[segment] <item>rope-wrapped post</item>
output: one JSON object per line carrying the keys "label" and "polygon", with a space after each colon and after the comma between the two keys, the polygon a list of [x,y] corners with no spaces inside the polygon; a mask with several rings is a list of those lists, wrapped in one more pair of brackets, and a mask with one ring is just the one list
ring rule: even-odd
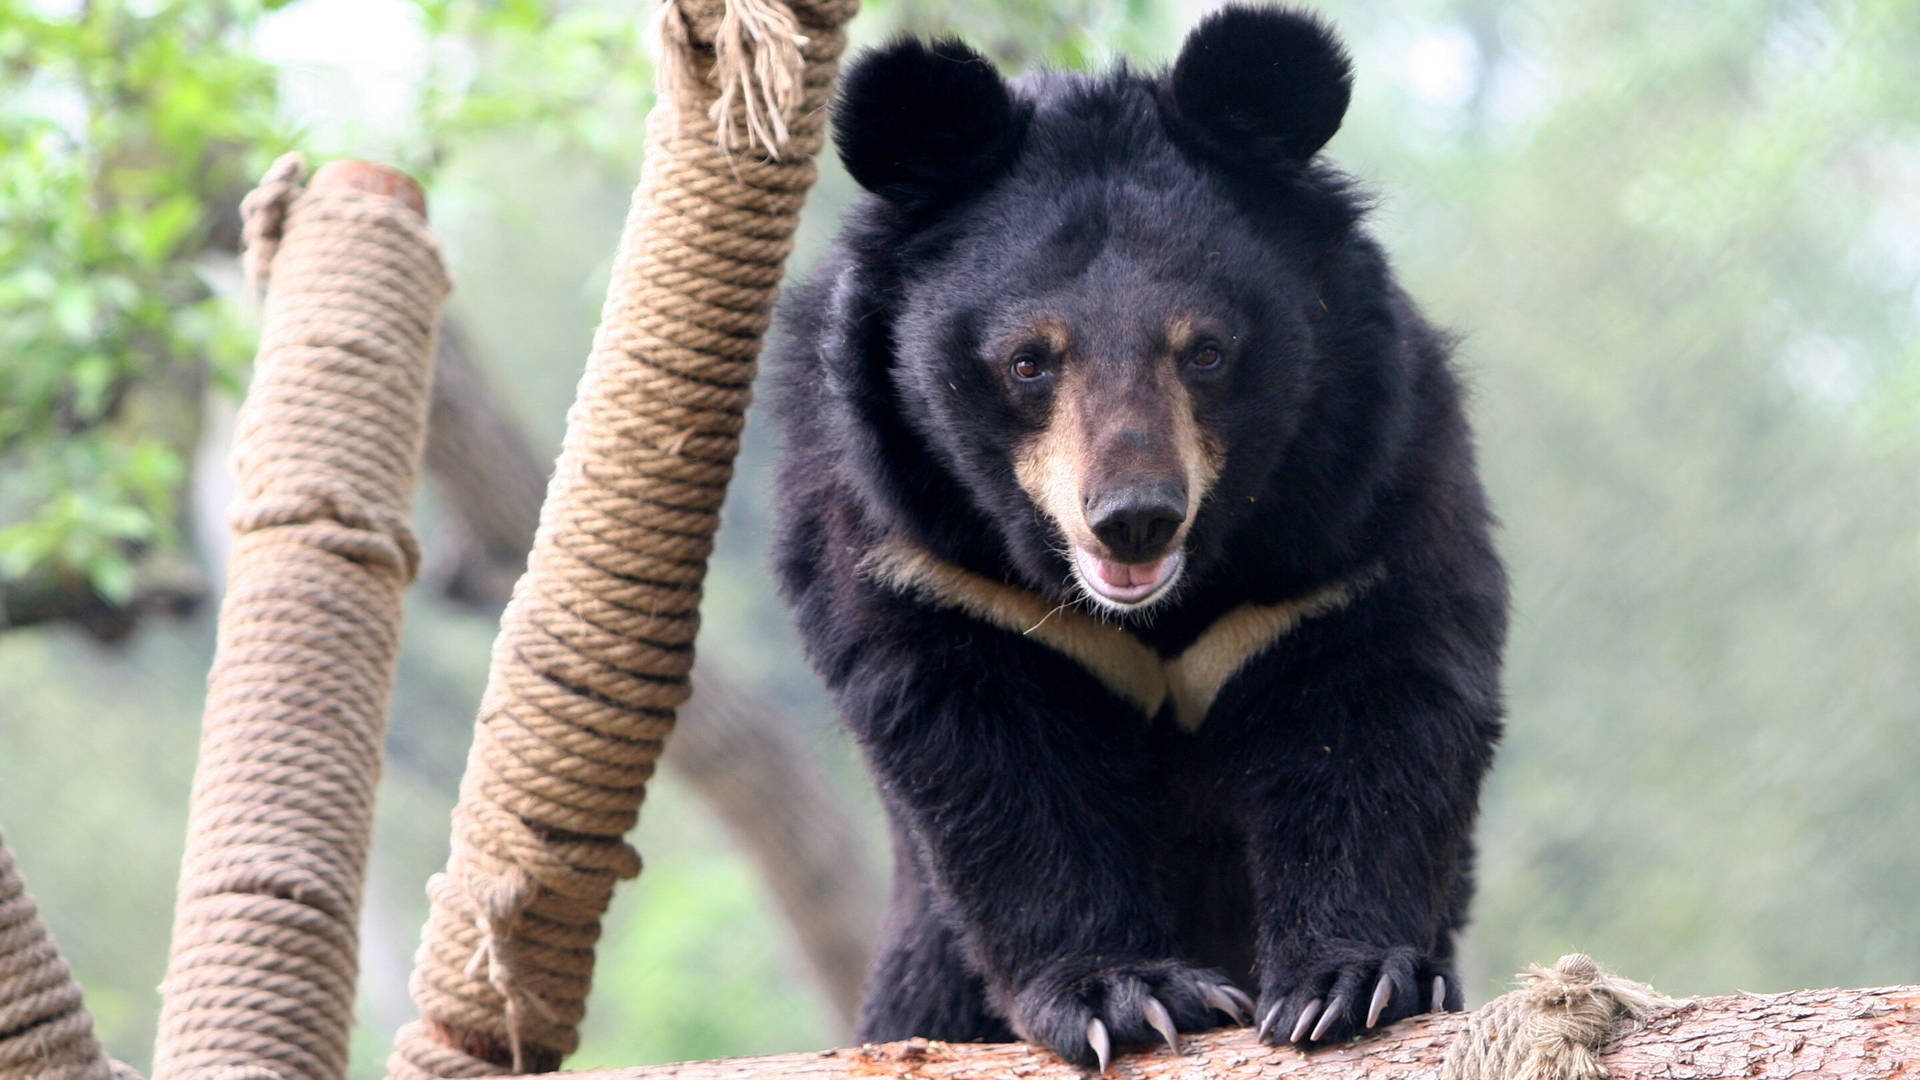
{"label": "rope-wrapped post", "polygon": [[852,0],[666,0],[659,13],[658,103],[649,117],[642,174],[618,248],[608,294],[528,562],[503,617],[456,811],[449,867],[430,882],[431,909],[410,990],[423,1016],[401,1029],[389,1067],[391,1077],[470,1076],[553,1069],[577,1044],[600,926],[615,883],[639,872],[639,856],[624,842],[687,687],[704,573],[740,437],[760,345],[825,133],[826,111]]}
{"label": "rope-wrapped post", "polygon": [[134,1075],[129,1068],[109,1060],[96,1036],[78,984],[60,953],[0,834],[0,1077],[35,1077],[44,1080],[130,1080]]}
{"label": "rope-wrapped post", "polygon": [[267,283],[253,384],[238,417],[233,458],[239,492],[229,520],[235,532],[205,713],[155,1058],[155,1080],[215,1070],[266,1080],[337,1080],[345,1074],[356,970],[357,921],[405,592],[417,569],[417,547],[407,524],[425,433],[434,332],[449,284],[416,187],[399,173],[360,163],[335,163],[301,188],[301,162],[283,157],[244,205],[250,271]]}

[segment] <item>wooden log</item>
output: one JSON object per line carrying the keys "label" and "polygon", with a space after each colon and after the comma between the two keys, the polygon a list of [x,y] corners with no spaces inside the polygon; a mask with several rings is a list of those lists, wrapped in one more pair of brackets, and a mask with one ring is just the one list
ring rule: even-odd
{"label": "wooden log", "polygon": [[[1644,1026],[1607,1049],[1601,1057],[1615,1079],[1658,1078],[1665,1080],[1777,1080],[1819,1078],[1858,1080],[1920,1080],[1920,985],[1855,990],[1834,989],[1687,999],[1654,1013]],[[1297,1077],[1306,1080],[1427,1080],[1438,1077],[1449,1044],[1471,1014],[1414,1017],[1350,1044],[1311,1051],[1260,1046],[1250,1029],[1232,1029],[1183,1038],[1182,1057],[1160,1048],[1117,1058],[1108,1075],[1119,1080],[1184,1080]],[[917,1039],[895,1043],[763,1057],[557,1074],[571,1080],[1085,1080],[1090,1074],[1027,1044],[953,1044]]]}

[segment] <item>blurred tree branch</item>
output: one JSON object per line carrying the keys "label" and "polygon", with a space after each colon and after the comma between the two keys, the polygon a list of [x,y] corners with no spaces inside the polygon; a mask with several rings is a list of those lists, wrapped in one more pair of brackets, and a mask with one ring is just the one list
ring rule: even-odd
{"label": "blurred tree branch", "polygon": [[438,571],[436,585],[451,599],[480,608],[504,605],[525,564],[545,494],[547,471],[518,424],[506,414],[477,366],[468,334],[459,323],[444,319],[438,341],[425,463],[435,489],[455,515],[454,559]]}

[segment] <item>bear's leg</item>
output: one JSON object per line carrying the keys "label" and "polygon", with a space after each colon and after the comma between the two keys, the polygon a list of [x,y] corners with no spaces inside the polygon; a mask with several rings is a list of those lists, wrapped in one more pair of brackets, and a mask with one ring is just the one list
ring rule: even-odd
{"label": "bear's leg", "polygon": [[1184,957],[1151,863],[1159,838],[1165,761],[1147,745],[1145,720],[1073,662],[1016,634],[950,614],[895,605],[885,635],[871,634],[836,686],[841,713],[859,739],[893,811],[923,851],[919,864],[966,961],[984,977],[990,1007],[1018,1034],[1086,1067],[1104,1064],[1115,1047],[1167,1042],[1251,1012],[1252,1003],[1225,975]]}
{"label": "bear's leg", "polygon": [[955,1042],[1011,1042],[1015,1035],[1003,1020],[988,1009],[984,982],[964,961],[958,935],[940,915],[918,867],[918,858],[900,829],[895,828],[895,877],[884,937],[869,971],[857,1023],[857,1037],[863,1042],[887,1042],[917,1036]]}
{"label": "bear's leg", "polygon": [[1327,1043],[1439,1006],[1457,1009],[1462,997],[1453,964],[1452,936],[1462,920],[1470,885],[1471,833],[1480,788],[1499,728],[1497,704],[1459,691],[1457,684],[1392,665],[1391,639],[1379,634],[1345,657],[1316,655],[1313,669],[1295,668],[1282,679],[1243,678],[1231,702],[1223,698],[1200,735],[1239,770],[1235,803],[1246,838],[1255,904],[1260,1036],[1268,1042]]}

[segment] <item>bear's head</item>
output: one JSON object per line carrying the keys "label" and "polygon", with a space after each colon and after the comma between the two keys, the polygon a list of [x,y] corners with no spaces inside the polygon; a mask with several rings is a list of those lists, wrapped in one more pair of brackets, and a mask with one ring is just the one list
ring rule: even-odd
{"label": "bear's head", "polygon": [[871,194],[848,228],[821,347],[828,387],[869,499],[909,530],[949,548],[991,547],[990,558],[1030,586],[1063,599],[1078,593],[1107,613],[1147,613],[1201,574],[1232,580],[1235,560],[1295,550],[1357,520],[1381,449],[1372,433],[1401,408],[1406,374],[1379,357],[1393,353],[1385,263],[1356,227],[1360,209],[1340,176],[1314,159],[1339,126],[1350,97],[1349,63],[1338,41],[1317,19],[1278,8],[1227,7],[1194,29],[1169,72],[1149,76],[1122,68],[1102,78],[1044,72],[1009,81],[961,42],[904,40],[866,54],[847,71],[835,119],[837,146],[851,176]]}

